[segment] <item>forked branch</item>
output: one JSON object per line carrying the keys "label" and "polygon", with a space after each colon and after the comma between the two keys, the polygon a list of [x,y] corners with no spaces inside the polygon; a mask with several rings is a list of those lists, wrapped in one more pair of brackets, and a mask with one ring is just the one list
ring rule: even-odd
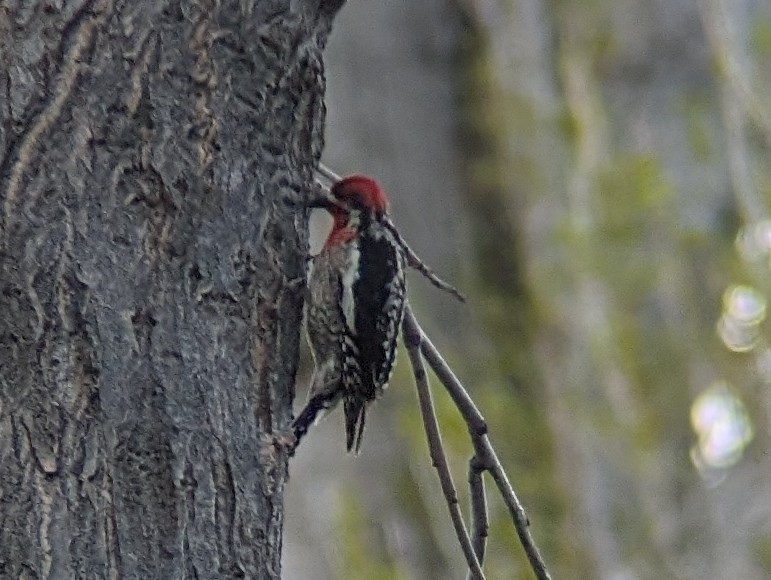
{"label": "forked branch", "polygon": [[[421,413],[428,441],[432,463],[437,470],[444,495],[447,501],[448,507],[455,532],[469,567],[469,575],[474,580],[484,580],[479,557],[480,551],[473,545],[466,528],[459,506],[456,492],[442,443],[437,419],[432,401],[428,379],[420,352],[421,335],[412,328],[405,320],[402,337],[407,348],[417,388]],[[405,309],[409,313],[409,304]]]}
{"label": "forked branch", "polygon": [[[475,453],[470,463],[469,477],[472,509],[472,538],[459,536],[461,545],[466,555],[465,541],[471,541],[474,558],[467,557],[471,577],[476,579],[474,563],[483,566],[485,539],[487,535],[487,513],[482,476],[485,471],[490,473],[509,511],[513,523],[537,580],[550,580],[550,575],[529,531],[529,521],[487,436],[487,428],[483,418],[466,390],[420,327],[411,310],[407,304],[403,324],[403,339],[408,350],[422,407],[424,399],[428,405],[432,405],[430,396],[420,392],[430,390],[422,361],[423,357],[446,389],[465,421]],[[439,429],[426,422],[426,428],[432,458],[445,456],[444,450],[434,448],[441,445],[441,440],[428,432]],[[457,496],[445,493],[451,515],[457,507]],[[440,481],[449,476],[449,471],[442,473],[446,466],[446,459],[443,467],[434,462],[440,473]],[[426,416],[432,417],[435,425],[435,415],[433,408],[423,413],[424,423]]]}

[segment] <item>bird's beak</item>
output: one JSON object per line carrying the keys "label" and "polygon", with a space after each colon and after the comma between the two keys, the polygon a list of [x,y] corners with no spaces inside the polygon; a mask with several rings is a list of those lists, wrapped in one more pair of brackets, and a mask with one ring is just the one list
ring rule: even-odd
{"label": "bird's beak", "polygon": [[327,198],[323,197],[318,197],[308,201],[307,207],[314,209],[320,208],[325,209],[331,209],[337,205],[331,200]]}
{"label": "bird's beak", "polygon": [[343,205],[336,199],[326,192],[317,192],[319,193],[307,202],[307,206],[312,209],[317,208],[325,209],[331,212],[337,209],[345,209]]}

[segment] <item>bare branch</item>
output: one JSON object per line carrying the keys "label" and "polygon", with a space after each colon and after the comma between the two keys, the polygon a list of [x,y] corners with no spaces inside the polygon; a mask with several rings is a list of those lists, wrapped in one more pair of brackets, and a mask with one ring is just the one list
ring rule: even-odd
{"label": "bare branch", "polygon": [[432,369],[449,394],[465,421],[472,439],[486,435],[488,430],[486,422],[472,399],[457,377],[444,360],[438,350],[421,329],[421,352]]}
{"label": "bare branch", "polygon": [[[550,575],[529,531],[529,521],[487,436],[487,426],[481,414],[465,389],[418,324],[408,305],[405,309],[403,328],[406,345],[408,335],[413,347],[416,340],[421,353],[447,390],[466,423],[479,465],[480,471],[489,471],[508,509],[518,535],[537,580],[550,580]],[[409,353],[411,347],[407,345]]]}
{"label": "bare branch", "polygon": [[403,338],[412,365],[420,406],[429,446],[432,462],[438,473],[441,486],[447,502],[450,516],[463,552],[469,566],[469,575],[475,580],[483,580],[484,576],[470,539],[459,508],[457,495],[444,452],[438,425],[430,393],[430,388],[420,352],[421,332],[407,305],[405,310],[411,314],[405,317],[403,328]]}
{"label": "bare branch", "polygon": [[473,548],[479,562],[483,564],[489,527],[486,495],[484,481],[482,475],[485,469],[476,454],[469,462],[468,481],[470,490],[472,534],[471,538]]}
{"label": "bare branch", "polygon": [[463,294],[454,287],[437,276],[420,258],[410,247],[400,234],[390,218],[386,218],[383,223],[393,233],[403,252],[407,260],[408,265],[419,272],[431,282],[436,287],[453,295],[462,302],[466,302]]}

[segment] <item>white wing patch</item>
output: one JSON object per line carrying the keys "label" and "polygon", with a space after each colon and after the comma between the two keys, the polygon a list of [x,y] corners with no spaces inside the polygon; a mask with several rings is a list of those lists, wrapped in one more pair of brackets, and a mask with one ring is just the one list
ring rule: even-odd
{"label": "white wing patch", "polygon": [[351,242],[350,258],[342,277],[342,287],[343,291],[342,298],[342,309],[346,325],[348,329],[351,333],[355,333],[356,326],[355,321],[355,303],[353,293],[354,284],[359,278],[359,270],[360,252],[356,241]]}

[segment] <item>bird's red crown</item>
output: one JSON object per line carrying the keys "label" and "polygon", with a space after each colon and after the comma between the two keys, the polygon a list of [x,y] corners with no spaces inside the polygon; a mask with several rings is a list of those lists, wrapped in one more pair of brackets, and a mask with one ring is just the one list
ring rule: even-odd
{"label": "bird's red crown", "polygon": [[344,178],[335,183],[331,190],[332,195],[343,204],[384,214],[387,210],[387,201],[385,195],[379,185],[371,178],[361,175],[353,175]]}

